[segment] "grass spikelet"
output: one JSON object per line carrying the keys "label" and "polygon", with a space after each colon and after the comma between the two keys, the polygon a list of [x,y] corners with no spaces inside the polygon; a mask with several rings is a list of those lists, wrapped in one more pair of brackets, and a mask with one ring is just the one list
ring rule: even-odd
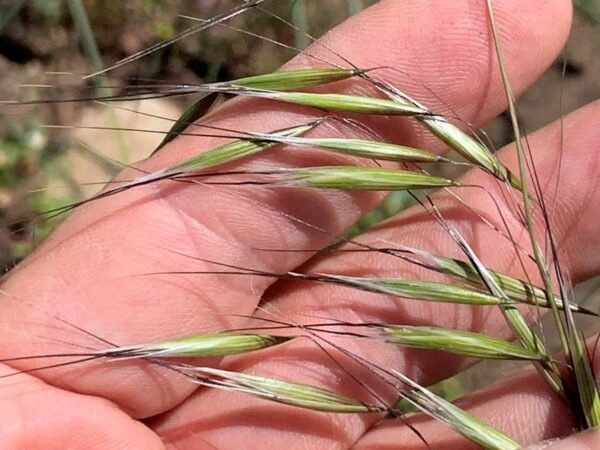
{"label": "grass spikelet", "polygon": [[[230,332],[223,332],[209,334],[193,335],[170,339],[164,341],[127,346],[117,346],[104,350],[88,350],[85,346],[82,351],[67,353],[32,355],[20,357],[1,359],[0,363],[7,363],[25,360],[44,360],[60,358],[76,358],[71,361],[56,364],[44,365],[28,369],[24,372],[29,373],[52,368],[65,366],[82,362],[102,359],[113,360],[142,359],[168,366],[168,362],[163,362],[158,358],[203,358],[236,355],[258,351],[287,342],[298,337],[291,335],[287,336],[277,335]],[[14,372],[0,378],[12,377],[20,373]],[[109,341],[101,340],[105,344],[111,344]]]}
{"label": "grass spikelet", "polygon": [[327,274],[319,274],[331,281],[373,292],[378,292],[408,298],[429,301],[475,305],[500,305],[500,299],[491,295],[463,287],[428,281],[397,278],[366,278]]}
{"label": "grass spikelet", "polygon": [[225,82],[211,84],[211,86],[229,88],[233,88],[240,87],[250,89],[280,91],[285,91],[326,84],[347,79],[364,73],[364,71],[359,69],[329,68],[314,68],[310,69],[302,69],[286,71],[282,71],[247,77]]}
{"label": "grass spikelet", "polygon": [[384,142],[356,139],[330,138],[281,137],[273,139],[283,143],[296,145],[320,147],[329,150],[344,154],[378,160],[394,161],[399,162],[429,163],[434,162],[449,162],[449,160],[443,157],[422,149]]}
{"label": "grass spikelet", "polygon": [[586,423],[587,428],[592,428],[600,426],[600,396],[596,387],[594,374],[591,362],[588,355],[584,339],[579,333],[575,332],[570,341],[570,352],[572,364],[578,387],[579,398],[581,402],[581,406],[584,413],[583,417]]}
{"label": "grass spikelet", "polygon": [[[453,100],[443,110],[433,111],[394,86],[370,77],[377,68],[360,68],[336,50],[336,39],[320,41],[304,52],[283,41],[278,31],[273,38],[268,32],[265,37],[237,26],[223,23],[254,7],[255,11],[290,27],[296,38],[296,47],[301,47],[316,40],[307,33],[310,10],[301,2],[293,7],[301,20],[296,23],[260,7],[270,0],[240,0],[235,7],[208,19],[198,19],[202,23],[176,34],[174,29],[168,32],[173,37],[102,69],[94,66],[95,73],[85,79],[117,68],[216,24],[296,51],[312,61],[320,61],[325,67],[285,70],[214,83],[180,84],[155,79],[156,73],[121,85],[117,77],[103,98],[92,86],[68,86],[88,97],[57,100],[53,97],[39,100],[37,89],[54,87],[51,84],[24,84],[28,89],[36,89],[34,98],[19,102],[9,101],[13,106],[106,100],[112,102],[169,98],[190,94],[202,96],[177,120],[163,118],[159,114],[139,113],[174,123],[156,150],[181,135],[220,139],[227,143],[201,153],[199,151],[183,161],[152,173],[138,170],[130,179],[116,181],[115,188],[65,207],[47,208],[46,216],[55,216],[89,202],[126,191],[128,189],[167,179],[178,183],[188,183],[181,198],[185,201],[197,183],[206,195],[221,195],[244,200],[243,208],[251,204],[258,207],[244,210],[239,218],[260,217],[254,227],[246,227],[245,220],[212,221],[211,211],[200,204],[198,215],[192,214],[196,222],[207,227],[193,227],[191,233],[211,231],[225,222],[225,232],[233,231],[236,239],[220,264],[205,258],[215,255],[210,233],[201,236],[193,255],[185,255],[180,249],[185,246],[178,231],[184,229],[183,239],[193,237],[187,233],[189,227],[164,228],[162,221],[150,221],[157,226],[157,239],[149,235],[151,243],[168,243],[161,249],[203,263],[189,267],[190,270],[173,270],[176,265],[171,259],[160,261],[160,267],[132,264],[131,271],[148,271],[137,276],[161,275],[157,283],[171,289],[167,276],[205,275],[206,285],[193,279],[192,287],[172,283],[184,292],[184,300],[194,289],[202,290],[201,301],[207,300],[207,314],[221,315],[232,310],[211,297],[219,288],[235,294],[243,304],[239,314],[233,314],[240,327],[221,332],[164,338],[164,340],[121,346],[30,304],[37,311],[94,340],[95,345],[78,345],[51,332],[49,339],[60,350],[66,345],[76,349],[66,353],[25,356],[8,354],[0,363],[23,363],[24,370],[1,376],[0,379],[93,361],[111,363],[117,374],[121,365],[115,362],[135,359],[134,368],[144,365],[185,375],[186,382],[248,395],[295,407],[340,414],[388,413],[387,418],[398,417],[401,410],[387,405],[388,401],[379,396],[370,376],[361,379],[359,374],[369,373],[396,391],[390,405],[397,403],[399,398],[462,434],[464,437],[485,449],[511,450],[520,447],[517,442],[398,372],[389,363],[415,361],[430,370],[440,365],[419,359],[432,354],[417,352],[413,356],[403,347],[432,350],[454,355],[453,360],[463,363],[465,358],[525,361],[533,365],[575,416],[576,426],[582,429],[600,426],[600,400],[583,334],[577,329],[572,313],[597,315],[571,301],[565,287],[541,187],[533,160],[526,161],[514,101],[502,58],[490,0],[485,0],[516,137],[520,171],[516,177],[498,159],[479,133],[453,112],[446,115],[443,111],[463,111],[465,102],[490,97],[474,89],[464,99],[456,99],[455,89],[452,96],[434,92],[424,82],[423,86],[439,99],[446,97]],[[356,399],[312,384],[204,366],[214,363],[192,359],[243,355],[243,360],[252,358],[252,353],[303,338],[328,357],[322,368],[333,368],[336,375],[341,370],[365,390]],[[268,104],[283,111],[289,104],[318,109],[318,119],[300,125],[268,132],[220,128],[217,125],[224,115],[214,115],[214,123],[198,123],[221,99],[232,96],[266,99]],[[410,216],[410,224],[399,220],[403,227],[424,224],[414,235],[377,230],[359,241],[354,239],[356,229],[338,236],[340,225],[347,226],[362,209],[371,207],[373,196],[334,193],[334,203],[327,201],[327,193],[319,193],[316,203],[306,194],[297,195],[305,188],[343,190],[347,191],[390,191],[398,203],[408,205],[408,201],[398,202],[401,195],[423,208],[424,216]],[[461,207],[473,214],[469,219],[478,220],[496,234],[493,237],[510,241],[518,259],[534,259],[543,282],[543,288],[530,283],[539,276],[527,273],[522,280],[487,268],[475,250],[489,249],[489,245],[481,245],[475,235],[470,242],[461,234],[472,220],[464,221],[461,213],[455,214]],[[449,163],[482,169],[475,176],[490,179],[494,177],[506,184],[505,191],[512,195],[511,187],[522,192],[523,202],[494,202],[493,214],[498,213],[507,229],[486,218],[488,205],[482,203],[483,211],[468,202],[474,198],[461,197],[452,187],[481,187],[488,194],[484,184],[463,185],[446,172],[446,164],[419,167],[421,163]],[[340,137],[343,133],[324,137],[305,137],[321,123],[336,117],[336,112],[349,113],[349,117],[340,118],[346,131],[346,125],[360,132],[356,136],[404,136],[421,138],[410,133],[394,133],[393,124],[409,120],[463,157],[458,161],[418,148],[402,145],[402,142],[383,142],[385,138],[345,139]],[[545,333],[550,330],[544,323],[544,328],[532,325],[520,311],[519,303],[551,310],[566,358],[564,365],[550,356],[554,350],[547,350]],[[306,283],[326,283],[358,291],[347,301],[339,303],[336,295],[319,311],[336,311],[327,318],[327,312],[312,323],[298,324],[292,319],[298,313],[315,311],[312,299],[325,290],[311,284],[305,292]],[[410,247],[411,239],[418,243],[431,227],[440,226],[468,261],[433,255]],[[370,271],[362,264],[354,266],[349,258],[337,258],[335,252],[368,252],[377,258],[398,257],[398,273],[390,277],[349,276],[340,274],[361,275]],[[370,159],[372,164],[318,166],[319,163],[305,159],[298,147]],[[281,145],[280,151],[291,158],[275,167],[259,158],[248,166],[233,167],[230,169],[221,166]],[[464,330],[434,326],[445,322],[437,315],[435,306],[423,308],[411,300],[471,306],[449,308],[455,315],[453,323],[465,323]],[[361,95],[341,94],[337,84],[330,92],[325,85],[358,77],[362,88],[368,83],[380,93]],[[243,128],[249,111],[253,119],[264,117],[262,107],[266,101],[246,102],[236,127]],[[206,80],[218,79],[220,73],[239,73],[225,61],[199,60],[210,64]],[[401,277],[411,276],[404,263],[432,270],[443,282]],[[482,323],[477,314],[486,314],[490,306],[501,308],[507,330],[498,330],[498,323],[485,320]],[[305,353],[291,353],[286,345],[275,349],[276,358],[292,358],[300,367]],[[386,302],[385,308],[360,303],[366,292],[383,294],[376,297]],[[122,249],[141,258],[149,255],[133,248],[149,236],[144,233]],[[537,207],[546,221],[538,239],[531,214]],[[93,234],[121,228],[108,226],[85,228],[84,239],[99,237]],[[157,211],[141,207],[131,216],[134,225]],[[513,224],[526,227],[533,250],[533,256],[528,244],[521,244],[522,233],[508,228]],[[149,127],[111,127],[115,131],[162,133]],[[232,286],[222,284],[222,275],[251,278]],[[513,342],[485,335],[486,329],[505,336],[512,331],[517,340]],[[239,256],[255,262],[255,267],[277,267],[277,273],[262,269],[248,269],[244,260],[237,262]],[[319,273],[320,262],[339,263],[340,269],[330,269],[334,273]],[[459,372],[466,364],[457,364],[444,372],[454,379],[462,379]],[[439,208],[438,197],[429,195],[431,189],[444,189],[452,198],[444,197]],[[387,348],[394,358],[369,352],[366,346]],[[47,358],[56,363],[26,369],[32,360]],[[478,109],[477,119],[490,115],[498,103]],[[112,328],[103,316],[97,330],[110,336]],[[76,297],[101,279],[92,278],[82,291],[68,292],[65,298]],[[23,292],[19,284],[25,278],[21,272],[7,288]],[[42,296],[51,311],[56,311],[54,296]],[[126,290],[124,299],[138,294],[136,283]],[[265,260],[253,252],[272,251],[274,256]],[[323,205],[327,209],[322,217],[310,209]],[[190,358],[199,366],[182,363],[171,358]],[[344,67],[323,58],[323,53],[343,62]],[[222,186],[253,186],[251,189],[219,189]],[[188,125],[210,130],[210,132],[190,132]],[[72,129],[107,129],[108,127],[71,126]],[[356,248],[339,248],[331,243],[355,244]],[[492,91],[497,89],[497,78],[490,73]],[[110,395],[110,387],[89,395]],[[376,161],[404,162],[383,167]],[[530,196],[528,180],[533,179],[536,188]],[[413,82],[419,82],[419,74],[406,74]],[[361,1],[346,1],[356,11]],[[256,357],[272,358],[272,353],[264,351]],[[342,345],[358,340],[367,346]],[[63,124],[43,125],[41,127],[66,128]],[[558,284],[561,295],[555,295],[551,288]],[[506,214],[523,220],[517,221],[505,220]],[[151,321],[154,309],[142,316]],[[108,82],[109,78],[96,78],[97,84]],[[294,188],[284,192],[273,192],[275,188]],[[40,266],[52,258],[38,258]],[[480,333],[469,331],[481,323]],[[381,205],[374,210],[375,214],[384,211]],[[407,241],[394,243],[398,235]],[[322,86],[316,93],[307,88]],[[110,251],[110,241],[101,239]],[[426,244],[439,244],[426,238]],[[116,208],[114,215],[127,208]],[[128,110],[112,103],[113,108]],[[356,223],[364,224],[365,215]],[[19,348],[28,349],[29,341]],[[392,61],[388,70],[396,70]],[[293,204],[300,198],[305,204]],[[74,380],[73,390],[80,388]],[[393,311],[393,305],[404,307]],[[205,316],[194,318],[205,322]],[[344,358],[339,360],[334,355],[341,354]],[[289,258],[284,253],[289,251],[293,256]],[[225,115],[232,109],[223,108]],[[259,106],[255,116],[253,106]],[[210,270],[213,263],[218,270]],[[127,270],[127,276],[136,277]],[[340,392],[348,391],[343,385]],[[364,395],[368,403],[360,400]],[[267,229],[261,226],[266,221]]]}
{"label": "grass spikelet", "polygon": [[463,131],[440,116],[419,118],[425,127],[429,130],[447,145],[472,163],[484,169],[499,179],[507,182],[517,189],[521,190],[521,183],[505,166],[501,164],[485,145]]}
{"label": "grass spikelet", "polygon": [[103,356],[110,358],[173,357],[204,357],[234,355],[260,350],[286,342],[294,338],[290,336],[279,336],[260,334],[252,334],[223,332],[214,334],[194,335],[153,343],[124,347],[119,347],[102,352]]}
{"label": "grass spikelet", "polygon": [[491,427],[468,413],[416,383],[397,371],[393,371],[397,376],[404,383],[409,386],[411,390],[403,394],[404,398],[410,402],[422,411],[445,423],[459,433],[480,446],[485,449],[494,450],[515,450],[522,447],[518,443],[499,431]]}
{"label": "grass spikelet", "polygon": [[[538,271],[542,279],[547,300],[551,307],[554,322],[566,359],[570,364],[575,376],[577,395],[571,395],[567,397],[576,415],[580,415],[581,427],[588,428],[598,426],[600,422],[600,396],[583,341],[577,330],[569,307],[563,310],[564,314],[561,317],[553,291],[551,276],[547,257],[537,239],[537,233],[533,218],[533,205],[528,193],[527,175],[528,167],[515,101],[499,39],[497,26],[491,0],[486,0],[488,13],[497,57],[501,74],[517,151],[520,175],[523,182],[523,214]],[[552,262],[563,296],[563,301],[568,302],[569,298],[565,294],[566,290],[561,267],[549,217],[543,198],[538,188],[544,220],[545,231],[554,260]],[[534,171],[533,178],[536,186],[540,186]]]}
{"label": "grass spikelet", "polygon": [[[249,135],[248,139],[235,141],[190,158],[171,167],[165,170],[168,172],[187,172],[200,170],[233,161],[242,157],[251,155],[278,144],[276,140],[269,142],[268,139],[262,140],[260,135]],[[317,126],[321,121],[315,121],[304,125],[296,126],[276,131],[272,133],[275,138],[279,136],[295,136],[303,134]],[[265,137],[269,137],[268,133]]]}
{"label": "grass spikelet", "polygon": [[234,94],[265,98],[299,105],[308,106],[330,111],[339,111],[363,114],[401,116],[416,116],[430,113],[426,110],[417,106],[401,104],[392,100],[379,98],[344,94],[321,94],[298,92],[282,92],[253,89],[242,89],[226,88],[223,92]]}
{"label": "grass spikelet", "polygon": [[306,384],[287,381],[280,379],[203,367],[177,366],[183,371],[194,376],[196,382],[203,385],[245,393],[276,402],[317,411],[341,413],[370,413],[387,411],[387,408],[367,404],[355,399],[341,395],[331,391]]}
{"label": "grass spikelet", "polygon": [[280,180],[279,184],[285,186],[298,186],[323,189],[369,190],[380,191],[395,191],[419,189],[428,189],[453,186],[461,186],[458,182],[441,177],[433,176],[424,173],[400,170],[351,166],[325,166],[294,169],[282,169],[263,173],[277,176]]}
{"label": "grass spikelet", "polygon": [[466,133],[443,117],[429,110],[419,102],[402,92],[391,86],[385,85],[383,90],[391,98],[400,104],[416,107],[429,111],[425,114],[415,116],[430,132],[447,145],[470,162],[488,172],[502,181],[507,182],[516,189],[521,190],[522,188],[520,180],[503,165],[502,165],[492,153],[483,143]]}
{"label": "grass spikelet", "polygon": [[[527,282],[496,271],[488,269],[488,271],[500,287],[512,301],[527,304],[544,308],[550,308],[544,289]],[[427,257],[435,263],[436,269],[445,274],[455,277],[483,290],[487,290],[481,278],[471,263],[450,258],[427,254]],[[571,301],[567,303],[569,308],[572,312],[596,316],[597,314]],[[555,296],[555,300],[559,309],[564,309],[564,304],[560,297]]]}
{"label": "grass spikelet", "polygon": [[482,359],[534,360],[539,360],[543,357],[537,352],[526,348],[521,345],[494,338],[478,333],[434,327],[416,326],[386,325],[381,327],[385,341],[399,345],[417,348],[442,351],[455,354]]}
{"label": "grass spikelet", "polygon": [[[469,244],[465,240],[454,228],[448,227],[449,233],[469,258],[473,266],[479,275],[483,283],[492,295],[497,296],[501,301],[499,306],[507,323],[513,330],[518,338],[525,347],[537,352],[543,356],[540,363],[535,365],[537,368],[556,392],[564,397],[566,392],[558,369],[551,359],[544,343],[536,334],[529,325],[527,321],[521,313],[514,305],[484,264],[483,264]],[[527,195],[526,191],[523,195]]]}
{"label": "grass spikelet", "polygon": [[148,183],[155,180],[179,176],[192,172],[198,171],[226,163],[255,154],[278,144],[277,137],[292,136],[298,136],[316,127],[320,122],[320,120],[309,123],[271,132],[272,139],[268,139],[269,134],[263,135],[257,135],[249,134],[248,138],[231,142],[191,157],[183,161],[165,169],[145,175],[125,185],[125,187]]}

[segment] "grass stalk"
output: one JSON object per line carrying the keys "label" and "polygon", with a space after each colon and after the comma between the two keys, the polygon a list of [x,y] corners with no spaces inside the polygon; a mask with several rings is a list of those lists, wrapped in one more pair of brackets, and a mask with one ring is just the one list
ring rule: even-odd
{"label": "grass stalk", "polygon": [[[68,0],[68,4],[80,39],[81,47],[86,58],[94,71],[100,71],[104,66],[96,40],[93,33],[85,7],[81,0]],[[120,150],[120,158],[122,162],[129,163],[129,152],[125,141],[123,135],[118,129],[114,131],[117,144]],[[99,95],[112,95],[112,90],[108,85],[105,79],[101,77],[94,80]],[[118,128],[118,121],[116,116],[112,110],[108,112],[109,121],[114,128]]]}
{"label": "grass stalk", "polygon": [[[543,281],[546,296],[549,303],[565,357],[572,364],[577,384],[578,399],[569,398],[572,404],[580,404],[586,427],[600,426],[600,399],[589,361],[583,344],[577,333],[573,329],[574,324],[570,319],[570,310],[566,308],[567,326],[572,330],[568,334],[554,297],[552,283],[547,261],[537,239],[537,234],[533,219],[533,208],[531,199],[528,192],[526,157],[515,102],[498,36],[498,32],[491,3],[491,0],[487,0],[488,10],[495,47],[505,91],[517,151],[523,196],[523,207],[526,226],[534,253],[536,265]],[[547,231],[550,235],[551,245],[553,245],[551,231],[547,213],[542,205]],[[563,295],[563,301],[568,302],[567,298]],[[553,263],[558,264],[558,260]],[[560,284],[564,280],[559,280]]]}
{"label": "grass stalk", "polygon": [[357,14],[363,10],[364,6],[362,0],[346,0],[349,15],[351,16]]}
{"label": "grass stalk", "polygon": [[294,1],[292,9],[292,22],[295,26],[294,33],[294,39],[295,47],[299,49],[304,49],[309,45],[310,41],[307,35],[308,27],[308,21],[306,5],[305,1]]}

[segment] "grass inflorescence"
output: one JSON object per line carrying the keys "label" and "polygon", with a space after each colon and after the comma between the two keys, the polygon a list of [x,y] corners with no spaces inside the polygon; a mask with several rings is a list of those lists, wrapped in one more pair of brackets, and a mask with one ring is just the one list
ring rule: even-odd
{"label": "grass inflorescence", "polygon": [[[589,354],[574,315],[598,316],[595,312],[577,303],[569,292],[554,240],[550,215],[529,157],[505,65],[491,1],[487,1],[489,32],[495,47],[517,145],[519,173],[509,170],[483,135],[474,132],[472,126],[455,115],[435,111],[384,78],[385,67],[360,67],[331,48],[317,42],[306,51],[295,50],[306,58],[321,44],[337,61],[328,66],[321,59],[311,68],[292,68],[225,81],[177,84],[148,79],[119,92],[108,85],[114,71],[197,33],[222,27],[241,14],[265,14],[271,0],[253,0],[236,5],[102,69],[96,54],[92,71],[85,80],[103,80],[80,96],[60,98],[42,97],[5,102],[7,108],[50,103],[95,101],[116,112],[125,101],[194,95],[194,102],[179,119],[173,119],[154,153],[163,155],[177,139],[214,138],[221,143],[150,171],[128,166],[125,175],[87,199],[47,212],[52,217],[88,204],[100,204],[125,193],[161,186],[209,189],[239,201],[256,192],[319,190],[325,197],[332,190],[347,192],[405,193],[419,212],[441,229],[456,251],[450,256],[389,241],[377,244],[276,210],[276,214],[317,235],[327,244],[307,251],[302,267],[279,271],[256,267],[254,262],[188,256],[171,252],[192,268],[178,271],[157,269],[133,278],[144,279],[175,276],[205,279],[212,277],[233,284],[247,279],[295,283],[308,290],[318,284],[358,298],[376,296],[382,303],[405,312],[419,302],[481,310],[483,314],[498,310],[515,339],[502,338],[474,330],[403,320],[357,320],[310,316],[288,317],[269,303],[268,290],[252,313],[226,314],[244,325],[224,327],[216,320],[219,330],[170,336],[145,342],[117,343],[86,331],[82,325],[51,316],[65,327],[94,341],[93,347],[74,344],[70,351],[4,357],[0,362],[30,364],[24,369],[0,379],[94,362],[108,368],[131,361],[166,372],[180,374],[187,382],[318,412],[377,415],[381,421],[401,417],[409,426],[413,417],[398,407],[400,400],[454,430],[473,443],[488,449],[519,449],[518,441],[429,390],[398,367],[386,367],[355,349],[365,342],[387,347],[425,350],[431,355],[456,355],[469,359],[460,363],[461,370],[479,360],[515,361],[523,365],[533,364],[552,390],[573,412],[578,430],[600,426],[600,402]],[[300,341],[319,352],[347,378],[341,392],[315,382],[218,366],[214,358],[251,355],[267,362],[275,350],[291,348]],[[492,269],[461,227],[447,217],[448,208],[439,207],[439,193],[474,215],[477,223],[503,240],[509,240],[519,266],[530,269],[518,276]],[[303,120],[290,126],[248,130],[218,125],[219,103],[228,97],[243,98],[241,104],[271,104],[302,109]],[[398,263],[394,274],[354,273],[347,267],[312,270],[313,263],[346,254],[365,261],[377,254]],[[437,141],[430,149],[407,142],[392,142],[377,131],[373,121],[381,119],[408,122]],[[492,199],[499,191],[506,201],[494,203],[503,223],[495,226],[469,204],[469,193],[482,190]],[[280,25],[290,27],[297,48],[314,41],[306,29],[304,2],[295,3],[291,24],[282,19]],[[553,357],[544,335],[535,324],[547,310],[561,342],[562,357]],[[452,173],[455,168],[470,168],[493,180],[498,190],[493,194],[487,186],[460,181]],[[308,151],[327,163],[302,166],[277,165],[281,158],[291,161]],[[251,249],[254,255],[296,254],[296,248],[260,248],[264,242]],[[338,86],[355,82],[366,88],[360,93],[339,93]],[[30,299],[8,298],[28,309],[48,315]],[[530,237],[526,248],[512,237],[523,231]],[[362,1],[348,1],[347,6],[352,13],[360,9]],[[79,15],[86,14],[80,2],[70,2]],[[449,150],[446,156],[433,149],[441,146]],[[93,48],[87,27],[86,42]],[[127,131],[116,124],[109,129]],[[535,223],[534,214],[544,219]]]}

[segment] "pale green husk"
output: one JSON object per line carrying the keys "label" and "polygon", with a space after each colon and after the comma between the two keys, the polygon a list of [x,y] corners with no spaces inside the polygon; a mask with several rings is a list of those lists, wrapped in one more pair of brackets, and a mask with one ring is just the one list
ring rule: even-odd
{"label": "pale green husk", "polygon": [[421,326],[386,325],[380,328],[385,334],[385,341],[399,345],[417,348],[442,351],[475,358],[486,359],[533,360],[539,360],[543,357],[535,351],[526,348],[518,344],[494,338],[478,333],[459,330]]}
{"label": "pale green husk", "polygon": [[300,186],[324,189],[369,190],[392,191],[422,189],[427,189],[461,185],[457,182],[441,177],[432,176],[425,173],[402,170],[348,166],[325,166],[321,167],[315,167],[292,169],[283,169],[269,173],[282,175],[282,184],[290,186]]}
{"label": "pale green husk", "polygon": [[160,357],[204,357],[232,355],[246,353],[266,348],[283,343],[294,338],[292,337],[257,334],[225,333],[194,335],[158,342],[125,347],[120,347],[101,352],[104,356],[113,358]]}
{"label": "pale green husk", "polygon": [[369,405],[355,399],[341,395],[325,389],[301,383],[297,383],[274,378],[203,367],[189,367],[182,369],[198,376],[197,382],[217,388],[242,392],[276,402],[313,410],[325,412],[346,413],[362,413],[383,412],[386,408]]}

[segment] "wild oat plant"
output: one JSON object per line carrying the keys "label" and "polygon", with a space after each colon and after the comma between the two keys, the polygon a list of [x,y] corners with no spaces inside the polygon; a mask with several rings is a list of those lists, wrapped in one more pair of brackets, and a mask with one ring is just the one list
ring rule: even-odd
{"label": "wild oat plant", "polygon": [[[318,41],[302,29],[302,8],[292,23],[272,12],[273,0],[248,0],[207,19],[196,19],[187,30],[83,78],[97,81],[84,96],[7,102],[6,108],[55,101],[96,101],[115,111],[147,98],[191,95],[197,101],[173,126],[151,158],[126,169],[92,198],[48,212],[40,220],[77,210],[27,259],[7,276],[3,286],[3,448],[354,448],[360,449],[465,448],[509,449],[600,425],[600,403],[594,375],[593,352],[575,321],[575,315],[597,316],[574,301],[571,284],[594,275],[596,257],[594,121],[592,105],[529,137],[522,129],[513,93],[521,93],[556,57],[568,32],[570,4],[564,1],[382,1],[352,18]],[[280,42],[300,55],[278,71],[224,82],[197,84],[139,83],[118,94],[107,88],[122,66],[206,30],[232,26],[228,21],[244,14],[267,16],[296,33],[296,43],[311,42],[305,51]],[[492,371],[501,371],[505,360],[533,367],[453,403],[435,387],[482,360],[495,360]],[[478,126],[508,107],[516,143],[497,153]],[[413,206],[374,227],[367,219],[386,205],[385,194],[401,195]],[[560,350],[548,348],[547,339],[556,334]]]}

